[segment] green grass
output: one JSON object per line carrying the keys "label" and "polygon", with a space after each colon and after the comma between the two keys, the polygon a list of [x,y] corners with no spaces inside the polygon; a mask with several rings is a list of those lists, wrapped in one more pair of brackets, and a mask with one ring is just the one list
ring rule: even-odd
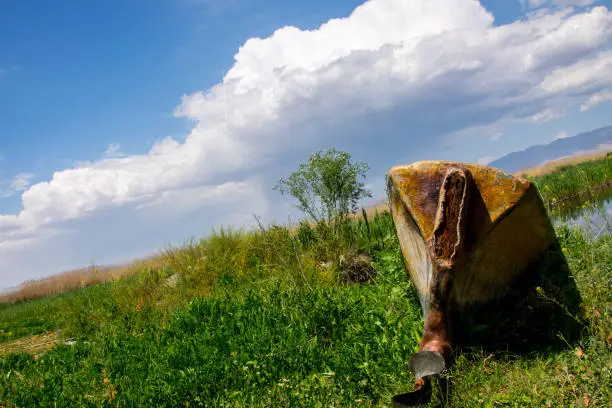
{"label": "green grass", "polygon": [[[580,336],[574,341],[563,338],[563,333],[554,333],[565,346],[561,348],[551,347],[524,353],[500,352],[490,353],[475,349],[462,355],[450,374],[455,388],[451,401],[453,406],[539,407],[580,406],[603,407],[612,397],[610,370],[612,366],[612,275],[612,237],[608,234],[593,242],[578,230],[561,227],[556,230],[581,297],[580,312],[567,317],[577,320],[581,329]],[[554,297],[544,291],[541,298],[555,303]],[[548,324],[543,318],[541,324]]]}
{"label": "green grass", "polygon": [[193,300],[185,310],[175,314],[165,326],[149,325],[135,337],[129,330],[117,329],[98,342],[58,348],[37,360],[27,355],[10,357],[2,365],[3,378],[8,375],[0,395],[23,406],[82,405],[100,406],[111,402],[122,406],[197,406],[201,403],[229,406],[311,406],[318,403],[345,405],[360,399],[367,405],[389,396],[409,379],[396,362],[406,360],[417,344],[416,333],[410,331],[419,317],[417,305],[407,300],[400,290],[390,297],[382,285],[348,291],[337,289],[318,289],[311,291],[261,291],[248,293],[241,297]]}
{"label": "green grass", "polygon": [[0,316],[2,316],[0,323],[0,343],[11,340],[42,333],[52,330],[58,326],[57,319],[59,312],[62,308],[57,300],[52,298],[46,298],[38,301],[26,303],[18,306],[0,304]]}
{"label": "green grass", "polygon": [[[532,178],[532,181],[536,183],[545,203],[553,205],[561,201],[575,199],[582,195],[582,199],[589,199],[600,194],[599,190],[606,184],[609,188],[612,181],[612,158],[602,158],[602,159],[585,162],[560,168],[560,169],[551,173],[541,176]],[[607,197],[610,197],[610,189],[607,187]]]}
{"label": "green grass", "polygon": [[[391,217],[386,214],[347,223],[338,234],[301,224],[294,232],[282,226],[252,231],[220,230],[209,238],[165,251],[165,267],[142,270],[135,276],[44,299],[0,307],[0,342],[60,328],[65,336],[78,339],[74,346],[62,345],[37,356],[21,353],[0,358],[0,405],[12,407],[83,406],[101,407],[202,406],[388,406],[392,395],[411,390],[413,380],[405,362],[416,350],[423,326],[421,311],[411,283],[407,280]],[[457,350],[457,361],[445,378],[437,382],[431,406],[482,407],[603,406],[612,399],[610,383],[612,336],[612,237],[602,233],[595,240],[579,230],[560,225],[556,230],[563,256],[553,253],[538,266],[538,288],[524,298],[525,310],[513,303],[516,324],[504,333],[516,339],[527,333],[527,344],[515,344],[498,337],[493,327],[482,332],[482,322],[470,322],[463,328],[470,339]],[[372,282],[361,285],[343,283],[340,258],[350,259],[358,253],[370,254],[377,272]],[[576,287],[581,297],[578,310],[559,288],[568,283],[555,274],[567,260],[572,276],[569,282]],[[540,307],[544,314],[523,311]],[[568,321],[578,332],[569,333]],[[538,330],[546,332],[544,337],[536,336]],[[548,326],[558,320],[563,324]]]}

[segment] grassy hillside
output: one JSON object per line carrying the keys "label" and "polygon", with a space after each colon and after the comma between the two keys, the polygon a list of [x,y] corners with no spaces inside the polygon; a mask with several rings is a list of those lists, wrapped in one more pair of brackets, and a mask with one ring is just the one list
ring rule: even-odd
{"label": "grassy hillside", "polygon": [[[572,209],[580,201],[609,197],[611,193],[612,187],[602,188],[612,178],[611,173],[612,159],[609,153],[601,153],[593,155],[578,155],[548,163],[540,167],[523,171],[516,173],[517,176],[528,177],[538,185],[548,207],[555,214],[573,213]],[[141,269],[158,268],[165,262],[157,256],[152,256],[144,259],[116,266],[93,266],[65,272],[37,280],[25,282],[16,289],[5,293],[0,293],[0,303],[10,303],[41,298],[62,293],[103,282],[115,280],[133,275]],[[365,209],[367,216],[373,217],[376,211],[383,213],[388,208],[385,200],[381,200],[377,205]],[[570,170],[573,176],[566,178],[561,174]],[[362,213],[356,213],[351,219],[362,217]],[[597,167],[597,171],[593,171],[591,167]],[[556,185],[562,181],[564,185]],[[550,177],[546,176],[555,173]],[[552,188],[549,182],[552,181]]]}
{"label": "grassy hillside", "polygon": [[[174,406],[388,406],[393,394],[411,390],[413,381],[405,363],[416,350],[422,330],[422,314],[411,282],[407,279],[392,220],[388,212],[350,221],[337,235],[320,226],[313,228],[303,222],[297,230],[278,225],[254,231],[220,230],[209,237],[165,252],[155,265],[144,266],[132,276],[29,302],[0,305],[0,406],[40,407],[55,406],[129,407]],[[431,406],[482,407],[603,406],[612,399],[610,385],[612,314],[612,240],[608,230],[594,238],[562,225],[557,230],[561,252],[551,251],[532,272],[538,288],[484,310],[474,310],[474,320],[464,322],[457,360],[447,377],[438,381]],[[569,287],[577,289],[580,299],[571,296]],[[569,270],[573,277],[568,281],[562,272]],[[60,339],[74,339],[67,345]]]}

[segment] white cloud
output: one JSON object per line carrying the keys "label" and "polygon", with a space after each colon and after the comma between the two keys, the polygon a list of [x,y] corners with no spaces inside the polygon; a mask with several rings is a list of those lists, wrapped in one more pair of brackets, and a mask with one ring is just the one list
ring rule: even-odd
{"label": "white cloud", "polygon": [[184,140],[167,138],[157,143],[145,154],[118,157],[119,147],[111,143],[104,159],[55,173],[50,180],[30,186],[22,195],[23,209],[17,214],[0,217],[0,250],[11,238],[3,230],[8,224],[25,232],[59,228],[109,211],[144,209],[161,199],[203,187],[205,192],[196,200],[222,203],[235,195],[234,188],[216,189],[228,183],[258,183],[265,192],[276,179],[314,149],[331,146],[342,147],[371,162],[374,170],[382,174],[392,163],[434,151],[443,135],[475,127],[515,121],[540,123],[553,120],[611,84],[612,13],[603,6],[579,13],[566,10],[542,12],[529,18],[496,28],[493,16],[475,0],[371,0],[356,8],[350,17],[332,20],[309,32],[293,27],[283,27],[267,38],[251,38],[243,44],[223,80],[212,88],[184,96],[175,114],[193,121],[194,127]]}
{"label": "white cloud", "polygon": [[104,153],[104,156],[109,158],[113,158],[125,156],[120,150],[120,148],[119,144],[114,143],[110,143],[108,147]]}
{"label": "white cloud", "polygon": [[250,227],[254,222],[253,214],[261,215],[268,222],[273,214],[268,207],[266,193],[258,181],[239,181],[217,185],[196,187],[162,194],[154,201],[140,207],[129,205],[107,211],[100,211],[89,216],[49,228],[29,230],[14,220],[0,220],[0,244],[0,258],[5,264],[0,264],[0,287],[13,286],[26,279],[34,279],[43,275],[81,266],[86,266],[92,262],[114,264],[138,257],[148,256],[169,245],[178,245],[191,237],[199,237],[210,231],[213,226],[227,225]]}
{"label": "white cloud", "polygon": [[36,176],[31,173],[18,173],[9,184],[7,188],[0,188],[0,198],[4,198],[9,197],[15,194],[26,190],[30,185],[30,179]]}
{"label": "white cloud", "polygon": [[[607,50],[599,53],[592,58],[580,61],[570,65],[561,67],[556,69],[546,76],[540,85],[543,90],[549,93],[559,93],[592,94],[612,85],[612,51]],[[608,26],[606,36],[610,35]]]}
{"label": "white cloud", "polygon": [[16,175],[11,184],[11,188],[15,191],[17,191],[17,192],[26,190],[29,187],[30,183],[30,179],[34,177],[35,175],[31,173],[20,173]]}
{"label": "white cloud", "polygon": [[565,115],[566,111],[559,109],[555,109],[547,108],[529,117],[529,121],[536,123],[547,123],[552,121]]}
{"label": "white cloud", "polygon": [[590,110],[602,104],[607,102],[612,101],[612,90],[607,90],[591,95],[581,106],[579,111],[584,112]]}
{"label": "white cloud", "polygon": [[567,132],[563,131],[561,132],[560,132],[555,136],[553,140],[555,140],[564,139],[570,137],[570,136]]}

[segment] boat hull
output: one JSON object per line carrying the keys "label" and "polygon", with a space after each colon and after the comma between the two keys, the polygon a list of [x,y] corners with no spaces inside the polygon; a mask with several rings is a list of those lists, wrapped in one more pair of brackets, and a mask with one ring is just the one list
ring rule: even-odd
{"label": "boat hull", "polygon": [[418,294],[424,314],[424,328],[418,352],[410,358],[409,365],[416,379],[414,392],[397,395],[392,402],[394,406],[410,406],[409,401],[418,401],[428,393],[428,379],[444,371],[452,363],[453,320],[457,313],[466,310],[471,304],[487,302],[500,295],[549,249],[555,245],[555,234],[536,186],[527,180],[510,176],[496,169],[471,164],[441,161],[425,161],[392,168],[388,175],[387,189],[391,211],[406,267]]}
{"label": "boat hull", "polygon": [[498,170],[478,165],[438,161],[425,161],[406,166],[393,167],[388,174],[388,192],[391,210],[406,267],[417,290],[424,312],[428,310],[430,299],[430,288],[435,263],[428,244],[432,238],[441,184],[449,168],[463,168],[472,176],[473,186],[468,208],[463,255],[454,268],[454,278],[449,302],[461,308],[477,302],[486,302],[499,295],[530,265],[537,261],[541,254],[553,245],[555,238],[554,231],[536,187],[530,181],[506,175]]}

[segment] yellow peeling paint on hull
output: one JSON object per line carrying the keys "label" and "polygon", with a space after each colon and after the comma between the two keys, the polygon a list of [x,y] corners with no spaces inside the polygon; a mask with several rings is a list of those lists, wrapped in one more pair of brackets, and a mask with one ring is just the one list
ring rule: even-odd
{"label": "yellow peeling paint on hull", "polygon": [[424,161],[405,166],[392,167],[388,176],[388,190],[392,214],[407,268],[420,296],[423,309],[427,308],[434,263],[428,250],[428,243],[432,238],[441,186],[448,168],[459,167],[469,172],[473,179],[473,191],[469,199],[465,241],[465,255],[455,267],[451,301],[460,306],[489,300],[501,292],[545,251],[553,245],[555,237],[553,229],[536,187],[527,180],[508,175],[496,169],[478,165],[443,161]]}

